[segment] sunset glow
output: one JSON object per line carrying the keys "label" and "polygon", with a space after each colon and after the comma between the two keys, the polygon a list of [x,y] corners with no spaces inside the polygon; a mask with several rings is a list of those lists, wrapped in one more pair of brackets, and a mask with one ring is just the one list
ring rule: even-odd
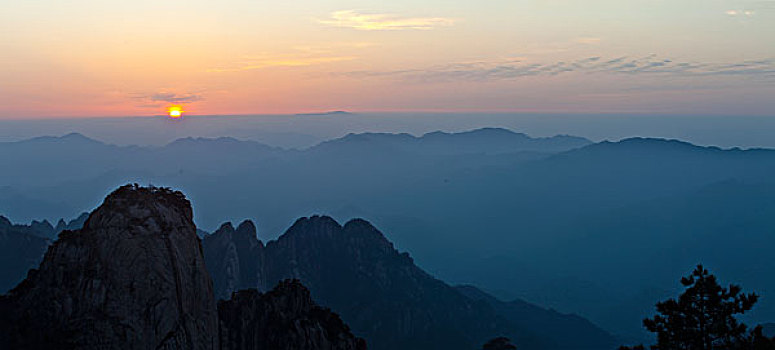
{"label": "sunset glow", "polygon": [[[637,0],[540,0],[479,2],[467,0],[328,1],[262,2],[228,0],[223,2],[142,0],[133,2],[76,0],[64,2],[10,1],[0,3],[0,118],[154,115],[172,103],[195,107],[196,114],[288,114],[335,110],[358,112],[381,111],[592,113],[622,113],[772,115],[775,106],[775,56],[775,11],[772,0],[691,0],[669,1]],[[169,13],[176,13],[176,21],[169,21]]]}
{"label": "sunset glow", "polygon": [[182,117],[183,113],[182,107],[181,106],[173,105],[175,106],[170,106],[168,109],[168,114],[170,118],[177,119]]}

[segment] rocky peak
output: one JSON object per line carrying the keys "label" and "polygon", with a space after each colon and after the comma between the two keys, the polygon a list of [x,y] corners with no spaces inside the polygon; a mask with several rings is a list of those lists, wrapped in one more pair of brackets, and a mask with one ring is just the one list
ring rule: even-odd
{"label": "rocky peak", "polygon": [[193,215],[190,203],[181,192],[159,187],[142,187],[135,184],[122,186],[112,193],[105,199],[102,205],[91,214],[84,224],[85,229],[140,227],[152,230],[152,232],[166,232],[174,228],[194,228],[193,237],[196,237],[195,228],[192,219]]}
{"label": "rocky peak", "polygon": [[280,241],[288,239],[294,239],[302,235],[306,238],[313,237],[328,237],[342,229],[341,225],[332,218],[328,216],[322,216],[316,215],[309,217],[304,217],[297,219],[294,223],[277,241]]}
{"label": "rocky peak", "polygon": [[11,227],[12,225],[11,221],[7,218],[4,216],[0,215],[0,229],[7,229]]}
{"label": "rocky peak", "polygon": [[250,220],[244,220],[236,230],[230,222],[225,223],[212,234],[204,238],[205,255],[206,263],[210,271],[219,271],[213,275],[216,299],[228,299],[233,291],[246,288],[266,288],[260,267],[263,260],[263,243],[257,239],[255,226]]}
{"label": "rocky peak", "polygon": [[214,349],[217,345],[217,312],[210,278],[205,267],[200,242],[196,235],[190,204],[181,193],[162,188],[126,185],[109,195],[101,206],[92,213],[81,230],[63,232],[46,253],[39,269],[31,271],[26,279],[4,299],[6,320],[15,327],[6,330],[9,348],[134,349]]}
{"label": "rocky peak", "polygon": [[212,234],[214,235],[218,235],[233,234],[235,230],[231,222],[225,222]]}
{"label": "rocky peak", "polygon": [[245,220],[239,224],[236,230],[238,233],[250,235],[252,234],[254,237],[256,233],[257,232],[255,224],[250,220]]}
{"label": "rocky peak", "polygon": [[312,350],[321,349],[366,350],[365,341],[354,336],[338,315],[327,309],[317,306],[313,301],[308,290],[297,280],[283,280],[274,289],[264,294],[252,289],[235,292],[230,300],[218,302],[219,314],[221,320],[220,339],[223,350],[240,349]]}
{"label": "rocky peak", "polygon": [[340,245],[343,243],[350,245],[357,245],[363,248],[373,248],[378,247],[386,253],[390,253],[395,251],[393,244],[376,228],[372,224],[365,220],[361,219],[352,219],[343,226],[329,216],[315,216],[300,218],[281,236],[275,241],[267,243],[281,246],[298,243],[305,244],[311,244],[308,242],[319,241],[328,242],[333,241]]}
{"label": "rocky peak", "polygon": [[239,224],[234,234],[237,242],[242,245],[247,245],[249,249],[263,248],[263,244],[257,237],[257,232],[255,224],[250,220],[245,220]]}

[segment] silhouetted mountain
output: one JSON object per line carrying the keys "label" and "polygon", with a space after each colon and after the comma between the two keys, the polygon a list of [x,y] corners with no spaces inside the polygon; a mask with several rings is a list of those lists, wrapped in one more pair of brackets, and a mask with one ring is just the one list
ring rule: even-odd
{"label": "silhouetted mountain", "polygon": [[49,243],[48,240],[39,236],[34,232],[32,227],[24,225],[14,225],[6,218],[0,215],[0,293],[4,292],[16,285],[23,279],[29,269],[36,267],[39,263]]}
{"label": "silhouetted mountain", "polygon": [[20,282],[25,276],[28,270],[38,265],[51,241],[55,240],[58,234],[64,230],[71,230],[81,228],[89,214],[85,213],[67,223],[61,218],[55,228],[46,220],[40,221],[34,220],[28,225],[12,224],[5,216],[0,216],[0,294],[5,292]]}
{"label": "silhouetted mountain", "polygon": [[[522,320],[536,319],[545,322],[535,326],[525,327],[512,323],[490,304],[485,304],[465,296],[443,282],[434,278],[416,266],[407,253],[399,253],[379,231],[366,221],[353,220],[342,226],[329,217],[314,216],[300,219],[277,240],[268,242],[265,247],[255,240],[255,230],[239,236],[230,224],[225,224],[203,242],[211,276],[227,276],[215,279],[215,288],[222,296],[238,288],[251,287],[264,288],[286,278],[297,278],[309,287],[316,299],[338,311],[357,334],[363,335],[373,349],[424,349],[429,348],[470,349],[499,334],[509,334],[523,349],[598,349],[600,344],[614,345],[612,337],[580,318],[551,313],[535,306],[518,311],[506,310],[513,316],[520,311],[525,311]],[[590,334],[578,339],[568,339],[564,345],[555,342],[553,332],[573,334],[586,331]],[[540,337],[535,330],[543,327],[551,327],[543,330]],[[254,227],[246,222],[239,226]]]}
{"label": "silhouetted mountain", "polygon": [[366,350],[366,342],[362,339],[354,337],[347,326],[336,314],[327,309],[319,307],[312,301],[309,291],[297,280],[286,280],[281,282],[272,290],[265,294],[261,294],[255,288],[235,292],[230,300],[221,300],[218,304],[219,317],[221,321],[220,340],[222,350],[262,349],[285,350],[313,350],[317,349]]}
{"label": "silhouetted mountain", "polygon": [[508,302],[502,301],[488,294],[473,286],[467,285],[454,287],[462,294],[474,300],[481,300],[486,302],[500,315],[512,322],[515,326],[529,331],[541,337],[554,340],[556,344],[555,349],[590,349],[613,349],[618,345],[618,341],[608,333],[580,316],[569,314],[562,314],[555,311],[545,309],[518,299]]}
{"label": "silhouetted mountain", "polygon": [[349,134],[342,138],[325,142],[312,148],[311,151],[359,150],[363,147],[369,151],[392,152],[426,155],[496,154],[524,152],[534,152],[553,153],[565,151],[585,146],[591,144],[589,140],[582,138],[562,135],[548,138],[532,138],[526,135],[499,128],[485,128],[466,132],[457,133],[433,132],[417,137],[407,134],[365,133],[359,134]]}
{"label": "silhouetted mountain", "polygon": [[77,230],[82,228],[88,218],[89,213],[82,213],[81,215],[74,219],[66,223],[64,219],[60,219],[57,223],[56,227],[54,227],[54,231],[57,235],[61,232],[67,230]]}
{"label": "silhouetted mountain", "polygon": [[310,117],[321,116],[319,117],[326,116],[351,116],[355,114],[349,112],[343,111],[328,111],[330,112],[312,113],[300,113],[295,115],[298,116],[305,116]]}
{"label": "silhouetted mountain", "polygon": [[203,239],[204,254],[206,263],[213,279],[216,298],[223,299],[228,299],[232,292],[242,289],[262,287],[266,291],[265,284],[258,282],[262,280],[262,265],[264,250],[264,244],[257,239],[255,225],[250,221],[243,221],[235,231],[231,223],[225,223],[217,230]]}
{"label": "silhouetted mountain", "polygon": [[238,349],[255,350],[264,349],[347,350],[365,350],[365,343],[353,336],[339,318],[329,310],[316,307],[306,289],[297,282],[285,282],[264,296],[252,291],[237,292],[233,300],[221,302],[222,311],[217,310],[210,278],[205,266],[201,243],[197,237],[190,204],[183,194],[162,188],[148,188],[127,185],[109,195],[101,206],[91,213],[82,230],[61,232],[59,239],[49,248],[39,268],[30,271],[26,279],[8,294],[0,297],[0,348],[7,349]]}

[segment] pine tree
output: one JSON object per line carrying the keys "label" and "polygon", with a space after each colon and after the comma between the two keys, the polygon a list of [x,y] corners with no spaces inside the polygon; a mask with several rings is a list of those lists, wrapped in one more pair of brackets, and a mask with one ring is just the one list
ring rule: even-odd
{"label": "pine tree", "polygon": [[[656,305],[658,314],[650,319],[645,319],[643,323],[646,328],[657,335],[657,344],[650,348],[654,350],[725,350],[772,349],[773,342],[761,334],[761,328],[757,327],[753,332],[747,332],[747,326],[736,319],[736,315],[742,314],[752,309],[759,295],[742,293],[739,286],[731,285],[727,288],[721,287],[714,276],[709,273],[702,265],[698,265],[691,275],[681,279],[681,284],[687,289],[676,299],[670,299]],[[622,347],[621,350],[634,349],[645,349],[641,346],[633,348]]]}

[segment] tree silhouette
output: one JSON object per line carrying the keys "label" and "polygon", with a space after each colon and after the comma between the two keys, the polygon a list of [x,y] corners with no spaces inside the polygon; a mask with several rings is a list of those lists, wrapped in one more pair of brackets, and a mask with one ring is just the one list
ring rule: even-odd
{"label": "tree silhouette", "polygon": [[503,337],[499,337],[492,339],[485,344],[482,348],[482,350],[516,350],[517,348],[511,343],[509,338]]}
{"label": "tree silhouette", "polygon": [[[727,288],[721,287],[714,276],[709,273],[701,264],[690,275],[681,279],[681,283],[686,289],[678,298],[656,303],[657,315],[650,319],[645,319],[643,323],[646,329],[657,334],[657,344],[650,347],[655,350],[752,350],[775,349],[773,341],[762,335],[760,326],[748,334],[746,325],[738,321],[735,316],[750,310],[758,300],[758,295],[742,293],[739,286],[731,285]],[[642,345],[633,348],[621,347],[620,350],[632,350],[645,349]]]}

